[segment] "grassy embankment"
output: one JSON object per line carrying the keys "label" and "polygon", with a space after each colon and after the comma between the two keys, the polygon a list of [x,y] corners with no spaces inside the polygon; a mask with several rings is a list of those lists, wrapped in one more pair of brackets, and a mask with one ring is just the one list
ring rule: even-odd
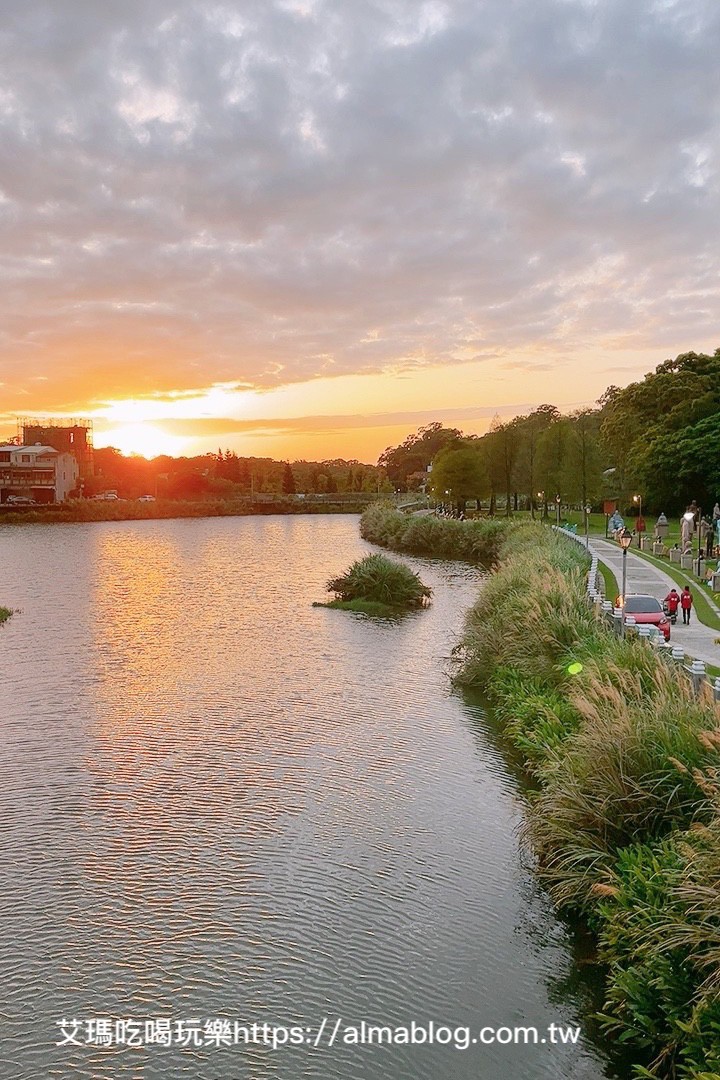
{"label": "grassy embankment", "polygon": [[289,498],[277,498],[271,501],[247,500],[239,502],[216,500],[189,501],[161,500],[150,503],[131,500],[103,501],[84,500],[45,508],[17,509],[3,508],[0,512],[0,525],[74,523],[138,520],[162,520],[166,519],[260,515],[350,513],[361,513],[367,506],[367,502],[334,501],[329,498],[321,502]]}
{"label": "grassy embankment", "polygon": [[[526,833],[537,855],[540,874],[560,911],[582,915],[597,936],[600,958],[607,968],[605,1026],[609,1036],[630,1046],[638,1059],[637,1075],[719,1080],[720,1068],[720,717],[710,695],[695,699],[684,675],[640,640],[617,640],[585,602],[586,557],[580,548],[538,525],[517,525],[503,535],[494,529],[496,568],[467,618],[460,683],[483,687],[506,734],[521,751],[538,784],[528,811]],[[387,546],[404,542],[407,527],[393,511],[368,510],[362,532],[368,539],[383,538]]]}
{"label": "grassy embankment", "polygon": [[328,603],[312,605],[353,611],[380,617],[393,617],[424,606],[432,595],[432,590],[421,582],[418,576],[408,567],[381,555],[372,555],[353,563],[345,575],[329,580],[327,587],[328,591],[334,593],[336,598]]}

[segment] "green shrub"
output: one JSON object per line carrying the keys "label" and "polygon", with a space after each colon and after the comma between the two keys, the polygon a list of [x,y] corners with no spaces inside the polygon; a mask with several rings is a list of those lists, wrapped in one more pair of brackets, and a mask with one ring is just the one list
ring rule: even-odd
{"label": "green shrub", "polygon": [[377,553],[355,562],[345,574],[328,582],[327,589],[335,594],[338,600],[347,603],[359,601],[385,605],[394,609],[410,609],[420,607],[431,597],[431,589],[420,581],[419,577],[408,567]]}
{"label": "green shrub", "polygon": [[490,519],[462,521],[437,517],[431,514],[406,516],[387,503],[373,503],[362,515],[360,529],[363,538],[380,546],[418,556],[467,561],[489,568],[496,562],[499,551],[513,525],[505,521]]}

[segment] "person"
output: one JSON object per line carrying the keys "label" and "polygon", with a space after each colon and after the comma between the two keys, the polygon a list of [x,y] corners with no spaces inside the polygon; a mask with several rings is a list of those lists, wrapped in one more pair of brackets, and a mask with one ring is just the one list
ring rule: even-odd
{"label": "person", "polygon": [[684,588],[680,598],[680,605],[682,609],[683,617],[683,624],[690,625],[690,615],[693,604],[693,598],[689,586],[686,585]]}
{"label": "person", "polygon": [[664,599],[663,602],[667,609],[668,615],[676,617],[678,607],[679,607],[681,598],[676,589],[673,587]]}
{"label": "person", "polygon": [[699,525],[700,535],[700,542],[705,544],[705,552],[707,557],[711,557],[712,553],[714,534],[714,530],[712,525],[707,517],[703,517]]}
{"label": "person", "polygon": [[624,520],[616,509],[608,522],[609,531],[613,534],[613,538],[617,539],[618,533],[624,529]]}
{"label": "person", "polygon": [[716,524],[720,519],[720,503],[716,502],[713,509],[712,515],[713,523]]}

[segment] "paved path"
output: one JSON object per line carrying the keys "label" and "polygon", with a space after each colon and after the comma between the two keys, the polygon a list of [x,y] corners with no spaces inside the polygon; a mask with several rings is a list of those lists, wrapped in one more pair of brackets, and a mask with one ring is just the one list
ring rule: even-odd
{"label": "paved path", "polygon": [[[682,646],[688,655],[720,667],[720,645],[715,644],[715,639],[720,637],[720,632],[699,622],[693,609],[691,616],[692,623],[688,626],[682,624],[682,614],[678,610],[678,620],[671,630],[670,644]],[[662,601],[672,587],[682,590],[678,584],[659,568],[629,550],[627,556],[627,591],[652,595]],[[589,546],[597,552],[599,559],[611,568],[620,586],[622,579],[622,551],[618,545],[599,538],[591,537]],[[703,589],[703,595],[714,608],[714,604]],[[693,591],[698,592],[702,587],[698,584]]]}

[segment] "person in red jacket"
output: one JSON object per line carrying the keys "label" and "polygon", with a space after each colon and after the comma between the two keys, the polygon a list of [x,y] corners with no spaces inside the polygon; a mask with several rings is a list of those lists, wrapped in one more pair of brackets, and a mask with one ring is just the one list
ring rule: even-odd
{"label": "person in red jacket", "polygon": [[681,595],[680,600],[683,616],[683,623],[689,625],[690,623],[690,614],[693,603],[693,598],[689,586],[685,586]]}
{"label": "person in red jacket", "polygon": [[668,614],[675,620],[680,602],[680,595],[675,588],[672,588],[664,599],[664,604],[666,607]]}

